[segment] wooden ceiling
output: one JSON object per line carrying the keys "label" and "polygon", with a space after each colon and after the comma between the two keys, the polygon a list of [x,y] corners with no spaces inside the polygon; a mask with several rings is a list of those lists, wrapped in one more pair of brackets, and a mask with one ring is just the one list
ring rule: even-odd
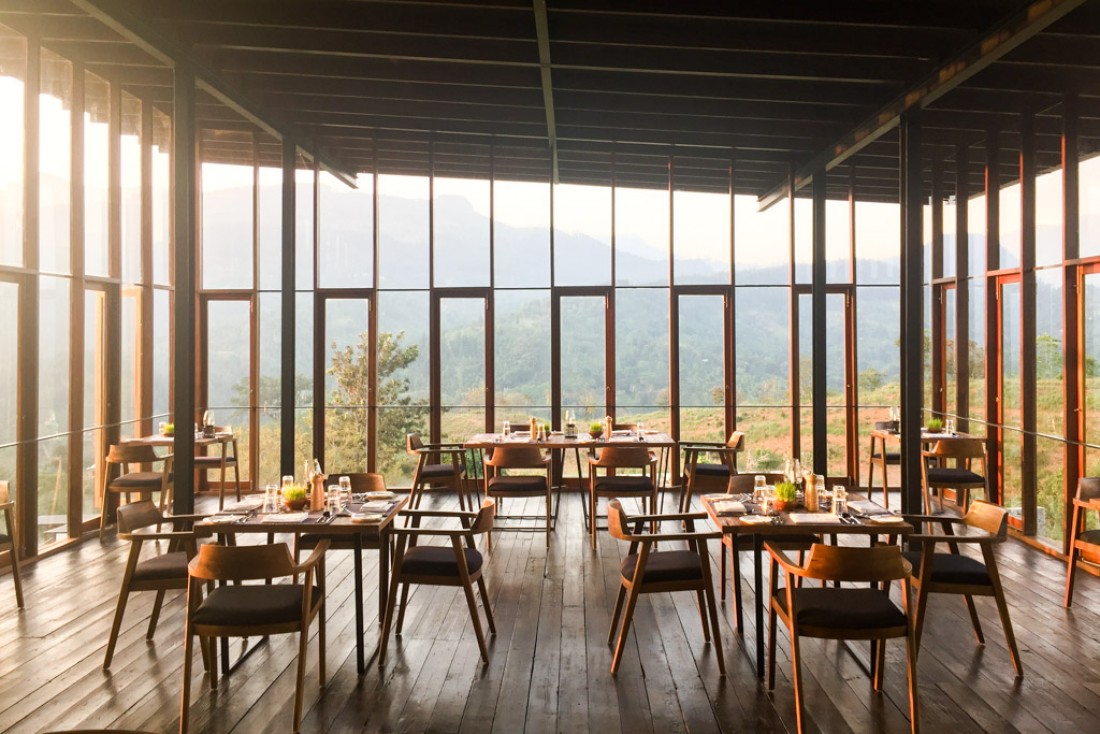
{"label": "wooden ceiling", "polygon": [[[170,113],[173,72],[162,56],[132,39],[131,28],[178,51],[263,116],[312,144],[334,168],[348,172],[456,175],[544,181],[555,175],[563,182],[667,187],[670,160],[676,187],[726,192],[732,159],[736,192],[764,196],[880,110],[1012,17],[1025,16],[1030,3],[1000,0],[877,0],[705,2],[698,0],[493,0],[400,2],[373,0],[158,0],[1,0],[0,24],[40,37],[42,44]],[[982,188],[988,130],[999,129],[1001,183],[1018,176],[1021,112],[1033,113],[1039,171],[1059,165],[1064,93],[1079,93],[1081,148],[1087,156],[1100,148],[1100,2],[1075,8],[927,106],[922,114],[924,150],[951,171],[960,147],[968,149],[970,191]],[[251,161],[254,139],[264,163],[279,164],[279,142],[214,95],[200,90],[198,112],[203,154],[209,159]],[[844,196],[851,179],[864,200],[896,200],[898,187],[897,130],[883,134],[829,172],[829,195]]]}

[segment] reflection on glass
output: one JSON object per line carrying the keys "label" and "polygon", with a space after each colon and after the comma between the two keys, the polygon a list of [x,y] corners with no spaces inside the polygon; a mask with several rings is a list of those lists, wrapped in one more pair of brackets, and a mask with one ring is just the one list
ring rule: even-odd
{"label": "reflection on glass", "polygon": [[357,179],[357,188],[350,188],[327,172],[322,172],[319,179],[320,199],[318,219],[320,230],[318,250],[319,270],[319,285],[328,288],[370,288],[373,284],[373,176],[360,175]]}
{"label": "reflection on glass", "polygon": [[605,394],[607,369],[605,335],[606,313],[605,298],[598,296],[561,297],[560,302],[561,325],[560,366],[562,391],[561,398],[562,411],[573,410],[580,425],[603,418],[606,414]]}
{"label": "reflection on glass", "polygon": [[724,402],[725,398],[725,298],[718,295],[679,295],[679,336],[678,351],[680,406],[680,440],[719,441],[726,439]]}
{"label": "reflection on glass", "polygon": [[459,287],[488,286],[490,279],[489,246],[490,233],[489,204],[490,194],[488,181],[437,177],[433,183],[434,206],[434,286],[439,287]]}
{"label": "reflection on glass", "polygon": [[558,286],[577,285],[609,285],[611,281],[611,204],[612,190],[606,187],[571,185],[555,185],[553,194],[554,258],[554,284]]}

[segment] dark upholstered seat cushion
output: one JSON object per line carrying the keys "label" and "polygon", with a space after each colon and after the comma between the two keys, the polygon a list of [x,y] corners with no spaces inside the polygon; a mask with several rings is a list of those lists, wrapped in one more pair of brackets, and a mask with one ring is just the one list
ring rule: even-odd
{"label": "dark upholstered seat cushion", "polygon": [[[124,491],[136,488],[145,488],[158,489],[161,487],[163,475],[162,472],[130,472],[112,480],[109,485],[109,488],[117,491]],[[170,475],[168,481],[171,483],[172,479]]]}
{"label": "dark upholstered seat cushion", "polygon": [[[901,460],[901,456],[900,452],[886,452],[885,457],[886,464],[900,464]],[[871,455],[872,460],[877,461],[882,460],[882,455],[880,452],[876,452]]]}
{"label": "dark upholstered seat cushion", "polygon": [[185,552],[170,552],[140,561],[135,568],[134,580],[149,581],[177,579],[184,580],[188,577],[187,566],[188,560]]}
{"label": "dark upholstered seat cushion", "polygon": [[928,484],[931,486],[938,486],[942,484],[958,484],[962,483],[980,485],[984,485],[984,480],[982,476],[972,471],[966,469],[950,467],[928,467],[927,472]]}
{"label": "dark upholstered seat cushion", "polygon": [[639,475],[629,475],[612,477],[600,476],[595,479],[595,488],[597,493],[618,494],[638,493],[649,494],[653,492],[653,485],[648,477]]}
{"label": "dark upholstered seat cushion", "polygon": [[719,477],[728,477],[730,473],[729,468],[724,464],[700,463],[695,466],[694,472],[696,476]]}
{"label": "dark upholstered seat cushion", "polygon": [[[194,458],[194,464],[197,465],[210,466],[208,465],[220,466],[222,459],[220,455],[196,455]],[[227,465],[235,464],[236,460],[235,456],[229,455],[225,459]]]}
{"label": "dark upholstered seat cushion", "polygon": [[[990,578],[984,563],[966,555],[946,553],[935,553],[933,557],[932,575],[931,580],[936,583],[991,586]],[[903,554],[911,563],[913,577],[919,577],[922,557],[919,552],[908,551]]]}
{"label": "dark upholstered seat cushion", "polygon": [[[302,595],[304,588],[301,584],[277,584],[273,585],[247,585],[218,587],[205,597],[193,617],[195,624],[231,626],[259,625],[292,623],[301,620]],[[319,598],[320,590],[314,587],[313,595],[315,600]]]}
{"label": "dark upholstered seat cushion", "polygon": [[[879,629],[906,625],[905,615],[882,591],[866,588],[816,588],[804,587],[794,590],[795,604],[798,610],[797,622],[801,625],[839,629]],[[781,609],[787,614],[786,588],[779,588],[774,595]]]}
{"label": "dark upholstered seat cushion", "polygon": [[456,474],[456,470],[454,466],[449,464],[426,464],[423,468],[420,475],[421,479],[444,478],[450,478]]}
{"label": "dark upholstered seat cushion", "polygon": [[[702,580],[702,571],[699,557],[695,552],[686,550],[650,552],[644,574],[643,583],[661,583],[666,582]],[[639,557],[636,553],[625,557],[621,567],[622,577],[633,581]]]}
{"label": "dark upholstered seat cushion", "polygon": [[[405,553],[400,572],[403,575],[432,576],[444,576],[459,577],[459,571],[453,546],[415,546],[408,549]],[[464,548],[467,566],[471,574],[475,574],[481,568],[483,561],[482,554],[476,549]]]}
{"label": "dark upholstered seat cushion", "polygon": [[12,541],[11,537],[5,534],[0,533],[0,545],[10,544]]}
{"label": "dark upholstered seat cushion", "polygon": [[539,476],[499,476],[491,478],[488,483],[489,491],[493,493],[508,493],[545,494],[547,487],[547,481],[545,475]]}
{"label": "dark upholstered seat cushion", "polygon": [[[1078,535],[1078,541],[1094,545],[1100,545],[1100,530],[1088,530]],[[3,543],[6,536],[0,536],[0,543]]]}

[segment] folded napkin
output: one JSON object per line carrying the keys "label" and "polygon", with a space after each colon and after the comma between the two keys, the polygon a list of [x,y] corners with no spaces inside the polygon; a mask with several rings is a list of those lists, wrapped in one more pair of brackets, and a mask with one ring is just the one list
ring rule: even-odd
{"label": "folded napkin", "polygon": [[300,523],[306,521],[309,516],[309,512],[297,512],[295,513],[281,513],[264,515],[261,521],[267,523]]}
{"label": "folded napkin", "polygon": [[795,524],[842,524],[841,517],[830,513],[789,513],[789,520]]}
{"label": "folded napkin", "polygon": [[378,500],[365,503],[357,510],[361,513],[383,513],[387,512],[392,504],[392,501],[384,500]]}
{"label": "folded napkin", "polygon": [[260,509],[263,505],[263,499],[247,499],[225,505],[224,511],[229,512],[247,512]]}
{"label": "folded napkin", "polygon": [[853,514],[869,517],[892,514],[889,510],[874,502],[869,500],[849,500],[848,505],[849,511]]}
{"label": "folded napkin", "polygon": [[765,524],[773,522],[770,517],[758,515],[744,515],[739,518],[740,522],[744,524]]}
{"label": "folded napkin", "polygon": [[711,503],[717,515],[743,515],[747,513],[747,509],[743,503],[735,500],[719,500]]}

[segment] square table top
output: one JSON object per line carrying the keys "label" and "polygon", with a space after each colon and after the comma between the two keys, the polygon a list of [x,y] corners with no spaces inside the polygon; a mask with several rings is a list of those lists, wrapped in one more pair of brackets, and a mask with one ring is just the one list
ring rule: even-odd
{"label": "square table top", "polygon": [[[230,522],[217,522],[197,521],[193,526],[196,534],[204,536],[219,534],[254,533],[317,533],[327,535],[353,535],[359,533],[377,534],[392,524],[396,516],[407,505],[408,497],[399,495],[395,498],[379,520],[371,522],[353,522],[349,516],[338,516],[331,520],[323,519],[320,511],[310,512],[304,521],[271,522],[265,520],[266,515],[256,512],[247,513],[242,519]],[[216,514],[223,515],[236,514],[229,510]]]}
{"label": "square table top", "polygon": [[[704,507],[711,519],[725,535],[760,534],[770,536],[821,534],[894,535],[905,535],[915,532],[914,526],[908,522],[877,523],[862,516],[855,516],[858,521],[855,525],[828,519],[837,517],[827,512],[814,513],[822,516],[821,522],[791,522],[791,512],[781,512],[778,516],[781,520],[777,523],[758,523],[742,522],[741,515],[719,514],[714,507],[715,498],[704,494],[702,501]],[[881,507],[870,500],[854,494],[849,494],[849,507],[853,502],[868,503],[877,507]],[[796,514],[807,513],[806,508],[800,506],[793,512]],[[750,508],[752,503],[744,503]]]}
{"label": "square table top", "polygon": [[498,433],[482,433],[471,436],[463,445],[467,448],[483,449],[504,446],[531,446],[550,449],[591,448],[613,446],[638,446],[652,448],[668,448],[677,446],[677,442],[667,433],[652,431],[644,431],[640,437],[634,430],[615,431],[610,438],[602,436],[596,439],[586,432],[579,433],[577,437],[566,438],[561,432],[553,432],[543,441],[533,441],[525,431],[515,432],[506,437]]}

